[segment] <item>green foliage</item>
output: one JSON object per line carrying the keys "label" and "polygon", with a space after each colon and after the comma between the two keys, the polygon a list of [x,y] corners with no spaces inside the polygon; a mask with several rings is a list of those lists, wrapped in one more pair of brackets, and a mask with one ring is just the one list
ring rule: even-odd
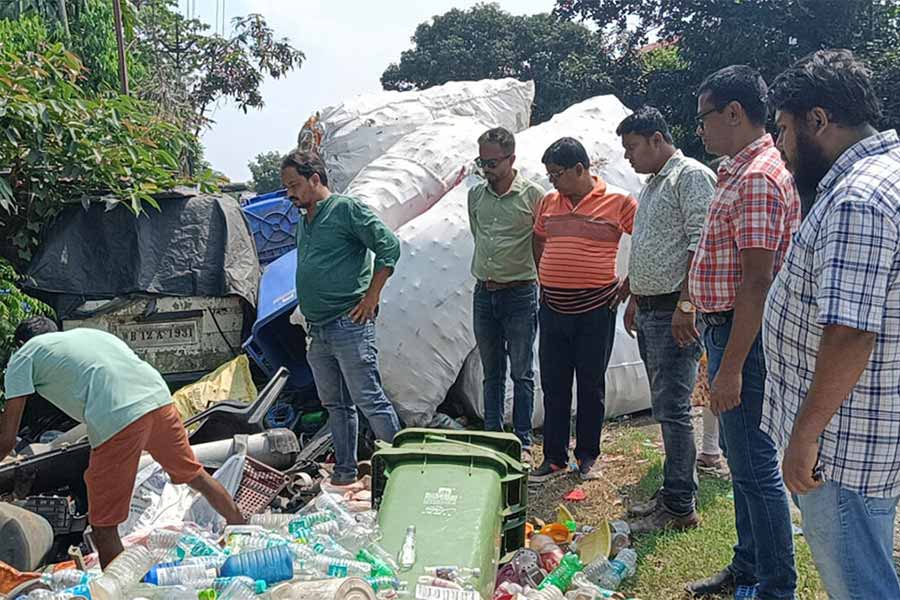
{"label": "green foliage", "polygon": [[418,26],[412,39],[415,48],[403,52],[399,62],[389,65],[381,77],[382,87],[389,90],[422,89],[452,81],[510,77],[535,81],[536,93],[532,119],[534,123],[542,122],[574,103],[595,95],[613,92],[615,79],[633,74],[630,62],[600,35],[579,24],[558,21],[550,15],[514,16],[502,10],[495,4],[480,4],[468,10],[454,9]]}
{"label": "green foliage", "polygon": [[[86,0],[83,9],[70,16],[70,37],[66,41],[57,28],[57,41],[64,42],[65,46],[80,58],[85,69],[83,86],[87,89],[101,92],[119,90],[118,60],[112,4],[109,0]],[[140,79],[146,75],[146,67],[133,53],[129,53],[127,64],[130,80]],[[127,2],[121,2],[126,35],[126,42],[133,41],[133,24],[136,13]]]}
{"label": "green foliage", "polygon": [[248,167],[251,172],[254,189],[257,194],[263,194],[278,190],[283,187],[281,180],[281,163],[283,159],[282,154],[276,151],[261,153],[248,163]]}
{"label": "green foliage", "polygon": [[[693,117],[696,111],[695,89],[707,74],[730,64],[747,64],[758,68],[768,82],[795,60],[817,49],[831,47],[852,49],[876,66],[876,82],[886,103],[886,125],[895,126],[900,120],[898,61],[900,0],[782,0],[734,0],[715,2],[700,0],[557,0],[556,15],[569,19],[589,18],[606,32],[627,37],[630,50],[637,53],[649,40],[651,31],[671,55],[667,57],[658,50],[643,55],[644,72],[638,79],[619,79],[620,95],[632,107],[645,102],[660,107],[680,134],[677,141],[687,152],[702,156],[702,146],[694,134]],[[670,52],[677,47],[677,53],[674,58]]]}
{"label": "green foliage", "polygon": [[206,34],[209,26],[196,19],[187,19],[175,10],[176,0],[148,0],[140,7],[136,29],[137,42],[134,54],[147,69],[143,76],[135,81],[135,92],[142,98],[151,101],[163,112],[197,133],[209,122],[207,112],[219,99],[230,99],[246,112],[250,108],[261,108],[264,104],[260,89],[266,75],[278,79],[302,64],[305,56],[285,39],[279,39],[260,14],[252,14],[232,19],[233,34],[229,37]]}
{"label": "green foliage", "polygon": [[49,307],[37,300],[21,292],[18,286],[20,278],[10,263],[0,257],[0,367],[4,371],[13,349],[13,334],[19,323],[32,316],[40,315],[53,316],[53,312]]}
{"label": "green foliage", "polygon": [[65,201],[84,200],[97,193],[123,201],[136,212],[141,212],[144,203],[157,205],[151,194],[183,183],[180,160],[191,152],[197,141],[192,135],[156,115],[152,107],[134,98],[112,94],[97,96],[86,93],[81,86],[83,68],[77,57],[58,44],[43,44],[33,51],[13,52],[5,47],[0,48],[0,163],[8,170],[0,180],[0,225],[6,233],[7,246],[2,253],[12,259],[29,260],[42,226],[58,212]]}

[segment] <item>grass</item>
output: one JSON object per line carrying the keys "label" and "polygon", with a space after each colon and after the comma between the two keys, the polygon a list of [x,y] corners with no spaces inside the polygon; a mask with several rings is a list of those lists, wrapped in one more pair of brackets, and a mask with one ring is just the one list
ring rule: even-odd
{"label": "grass", "polygon": [[[529,516],[550,522],[554,519],[557,505],[563,502],[569,507],[579,524],[597,526],[607,520],[623,518],[627,505],[649,498],[661,484],[663,455],[658,425],[648,419],[640,419],[631,422],[611,424],[604,428],[602,464],[603,480],[582,483],[575,475],[565,476],[530,490]],[[716,476],[701,474],[698,507],[702,522],[699,528],[684,532],[662,532],[639,537],[633,542],[639,557],[637,575],[624,583],[623,590],[627,595],[644,600],[681,600],[689,597],[683,590],[684,583],[713,574],[730,562],[736,537],[731,482]],[[797,600],[817,600],[826,598],[806,544],[801,535],[795,538],[798,581]],[[564,502],[561,497],[576,487],[583,489],[587,495],[586,500],[575,503]],[[540,461],[540,447],[536,445],[536,459]]]}

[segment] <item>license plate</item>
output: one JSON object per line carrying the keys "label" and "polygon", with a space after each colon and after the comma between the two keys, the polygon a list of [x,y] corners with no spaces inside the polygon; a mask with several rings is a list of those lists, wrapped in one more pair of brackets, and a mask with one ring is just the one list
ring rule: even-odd
{"label": "license plate", "polygon": [[116,334],[133,348],[143,348],[164,347],[183,344],[192,345],[198,343],[198,322],[193,321],[187,321],[135,324],[119,325]]}

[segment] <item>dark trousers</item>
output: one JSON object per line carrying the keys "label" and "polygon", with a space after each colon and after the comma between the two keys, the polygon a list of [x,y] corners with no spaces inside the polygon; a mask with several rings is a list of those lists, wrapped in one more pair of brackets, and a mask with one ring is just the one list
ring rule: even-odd
{"label": "dark trousers", "polygon": [[573,315],[558,313],[542,302],[539,311],[539,360],[544,409],[544,458],[559,466],[567,465],[567,451],[570,433],[573,379],[577,380],[577,405],[575,458],[579,460],[594,460],[600,455],[600,441],[605,412],[605,375],[614,340],[616,312],[605,306],[580,314]]}

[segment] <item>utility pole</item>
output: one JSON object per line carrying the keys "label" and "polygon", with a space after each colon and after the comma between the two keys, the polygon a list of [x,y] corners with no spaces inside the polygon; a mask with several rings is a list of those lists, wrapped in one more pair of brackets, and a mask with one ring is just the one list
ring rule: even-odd
{"label": "utility pole", "polygon": [[118,56],[118,65],[120,84],[120,92],[124,95],[129,95],[129,90],[127,68],[125,51],[122,16],[120,0],[113,0],[113,5]]}
{"label": "utility pole", "polygon": [[[66,4],[66,0],[58,0],[57,4],[58,6],[59,19],[60,19],[63,25],[63,29],[67,43],[71,40],[70,28],[69,28]],[[21,9],[19,12],[21,13]],[[21,8],[21,2],[20,5]]]}

